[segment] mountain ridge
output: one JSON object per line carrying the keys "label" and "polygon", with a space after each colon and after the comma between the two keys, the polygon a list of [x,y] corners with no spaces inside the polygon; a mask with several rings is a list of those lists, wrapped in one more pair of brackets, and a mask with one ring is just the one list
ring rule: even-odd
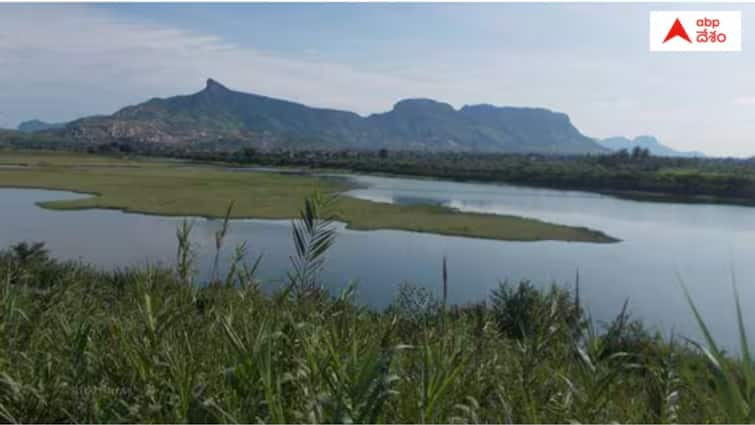
{"label": "mountain ridge", "polygon": [[139,104],[127,106],[108,116],[84,117],[67,124],[64,128],[48,130],[68,138],[96,144],[119,142],[162,143],[175,145],[210,144],[231,147],[249,146],[265,149],[287,148],[354,149],[397,149],[427,151],[452,151],[572,154],[605,153],[609,151],[580,132],[571,122],[568,115],[542,108],[501,107],[487,104],[467,105],[457,109],[447,103],[425,98],[401,99],[388,111],[362,116],[350,111],[312,107],[296,102],[232,90],[210,77],[203,89],[195,93],[164,98],[153,98]]}

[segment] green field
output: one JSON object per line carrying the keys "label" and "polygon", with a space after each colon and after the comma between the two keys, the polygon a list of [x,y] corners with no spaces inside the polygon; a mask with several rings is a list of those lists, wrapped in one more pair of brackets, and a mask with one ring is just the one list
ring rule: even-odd
{"label": "green field", "polygon": [[[346,185],[314,177],[258,172],[234,172],[218,167],[194,165],[184,162],[118,158],[76,154],[4,152],[0,154],[0,164],[21,164],[29,167],[0,169],[0,187],[43,188],[81,192],[96,195],[85,199],[41,203],[41,207],[64,210],[98,208],[117,209],[148,214],[223,217],[230,201],[236,202],[231,216],[235,218],[288,219],[296,217],[305,197],[317,189],[328,194],[346,190]],[[346,222],[349,228],[361,230],[392,229],[503,240],[526,241],[549,240],[592,242],[612,242],[617,241],[601,232],[585,228],[564,226],[521,217],[466,213],[439,206],[403,206],[372,202],[342,196],[336,205],[340,220]]]}

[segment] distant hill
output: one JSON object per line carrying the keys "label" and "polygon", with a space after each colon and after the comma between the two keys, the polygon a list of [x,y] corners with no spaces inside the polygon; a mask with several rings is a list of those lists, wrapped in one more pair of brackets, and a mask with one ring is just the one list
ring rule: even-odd
{"label": "distant hill", "polygon": [[654,136],[639,136],[632,139],[621,137],[614,137],[598,140],[598,143],[607,148],[616,151],[623,149],[631,150],[636,146],[644,149],[648,149],[651,154],[657,156],[680,157],[705,157],[704,153],[696,151],[677,151],[662,144]]}
{"label": "distant hill", "polygon": [[352,112],[310,107],[289,101],[234,91],[209,78],[204,89],[194,94],[160,99],[156,98],[140,104],[124,108],[112,115],[83,118],[69,123],[63,129],[49,130],[70,139],[92,143],[127,142],[176,144],[181,145],[199,143],[230,147],[251,146],[262,148],[379,149],[383,148],[434,151],[527,152],[563,154],[603,153],[609,151],[582,134],[572,125],[567,115],[538,108],[497,107],[490,105],[472,105],[456,110],[450,105],[428,99],[408,99],[400,101],[390,111],[364,117]]}
{"label": "distant hill", "polygon": [[50,123],[35,119],[33,120],[25,121],[18,125],[17,130],[21,132],[28,133],[52,129],[56,129],[64,127],[67,124],[63,123]]}

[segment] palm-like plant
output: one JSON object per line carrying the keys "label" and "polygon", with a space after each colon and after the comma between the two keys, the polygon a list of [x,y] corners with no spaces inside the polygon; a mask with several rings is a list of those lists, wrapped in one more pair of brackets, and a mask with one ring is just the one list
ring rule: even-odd
{"label": "palm-like plant", "polygon": [[292,270],[289,274],[290,288],[295,290],[300,295],[311,293],[319,287],[318,275],[322,268],[325,260],[325,253],[334,244],[336,234],[334,223],[337,217],[334,208],[336,195],[324,195],[316,190],[313,195],[305,200],[305,204],[298,219],[292,222],[292,233],[296,254],[290,257]]}

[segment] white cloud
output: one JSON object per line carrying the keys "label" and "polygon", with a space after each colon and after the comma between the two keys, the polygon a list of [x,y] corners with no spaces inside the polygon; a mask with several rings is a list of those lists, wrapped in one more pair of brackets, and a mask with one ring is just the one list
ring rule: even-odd
{"label": "white cloud", "polygon": [[378,74],[335,63],[283,57],[257,50],[228,43],[216,36],[147,24],[122,21],[107,13],[73,5],[22,7],[3,5],[0,17],[0,113],[15,121],[36,117],[59,120],[75,118],[83,114],[108,113],[124,104],[124,99],[132,103],[156,96],[165,96],[199,90],[207,77],[213,77],[232,88],[300,101],[311,105],[354,110],[364,113],[386,110],[397,100],[397,96],[436,91],[445,85],[442,79],[431,80],[403,75]]}

